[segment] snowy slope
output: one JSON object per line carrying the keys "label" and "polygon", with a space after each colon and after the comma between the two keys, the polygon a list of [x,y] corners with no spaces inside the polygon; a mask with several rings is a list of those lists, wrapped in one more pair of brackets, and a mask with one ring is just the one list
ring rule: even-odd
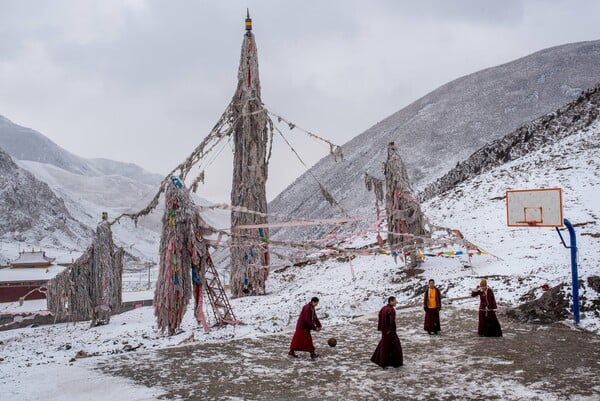
{"label": "snowy slope", "polygon": [[[62,199],[56,196],[47,184],[37,179],[28,171],[19,167],[8,154],[0,149],[0,261],[3,265],[8,256],[3,243],[10,244],[20,243],[23,248],[34,245],[36,246],[55,247],[60,246],[64,249],[73,249],[80,239],[91,238],[91,230],[83,224],[76,220],[69,212]],[[14,259],[18,253],[14,248],[10,258]]]}
{"label": "snowy slope", "polygon": [[[553,111],[576,98],[581,91],[597,84],[600,79],[600,40],[565,45],[546,49],[523,58],[460,78],[442,86],[370,128],[343,145],[344,161],[335,163],[331,155],[325,158],[300,177],[269,204],[269,211],[301,217],[323,218],[339,215],[342,209],[351,215],[360,215],[371,208],[374,196],[364,188],[364,172],[381,178],[388,143],[393,140],[406,165],[414,189],[418,190],[442,175],[483,145],[508,133],[540,116]],[[315,237],[324,233],[319,229],[305,230],[284,229],[277,231],[276,237]],[[313,174],[341,205],[334,208],[324,201]]]}
{"label": "snowy slope", "polygon": [[[293,328],[298,310],[311,296],[316,295],[321,299],[318,312],[324,325],[346,324],[352,317],[375,314],[388,295],[395,295],[402,306],[419,304],[426,279],[434,277],[445,297],[445,303],[452,299],[454,307],[474,309],[477,303],[471,299],[460,301],[483,276],[494,290],[501,310],[520,304],[522,296],[532,291],[539,297],[542,284],[571,283],[569,252],[563,248],[555,230],[548,228],[507,228],[505,220],[504,192],[508,189],[559,187],[563,188],[564,216],[577,226],[582,294],[590,302],[599,298],[587,283],[587,277],[600,274],[600,191],[600,122],[586,129],[464,182],[442,196],[433,198],[424,205],[426,215],[435,224],[461,230],[467,239],[490,253],[486,255],[474,255],[469,263],[467,256],[449,257],[426,257],[421,275],[409,275],[388,255],[378,253],[368,256],[358,256],[350,262],[332,259],[302,266],[274,269],[267,283],[268,295],[230,300],[236,317],[244,321],[244,325],[213,330],[206,334],[198,327],[189,309],[182,325],[185,335],[166,337],[156,331],[152,307],[140,308],[115,317],[109,325],[90,329],[87,323],[31,328],[0,332],[0,341],[7,346],[0,349],[5,374],[0,380],[0,390],[19,399],[76,399],[86,393],[86,399],[102,399],[98,373],[90,370],[96,358],[69,363],[76,351],[83,350],[89,354],[103,356],[104,363],[110,363],[111,354],[122,352],[123,345],[142,345],[138,352],[175,346],[193,333],[196,341],[224,341],[253,338],[274,333],[289,333]],[[156,399],[161,389],[139,388],[110,377],[111,400]],[[38,374],[38,364],[58,373],[52,380],[36,380],[35,388],[22,385]],[[582,314],[581,327],[600,333],[600,317],[591,312]],[[355,245],[374,243],[374,232],[354,240]],[[0,305],[1,310],[25,310],[28,302],[23,307],[16,304]],[[28,308],[41,307],[38,300]],[[207,316],[212,319],[211,311],[206,310]],[[446,249],[460,250],[449,245]],[[76,382],[71,377],[83,378]]]}
{"label": "snowy slope", "polygon": [[73,173],[88,176],[110,175],[118,174],[146,184],[154,185],[160,182],[163,177],[157,174],[150,173],[135,164],[121,162],[105,159],[85,159],[69,152],[52,141],[39,132],[29,128],[21,126],[0,115],[0,146],[16,160],[25,160],[48,164],[52,165]]}
{"label": "snowy slope", "polygon": [[[91,227],[95,227],[99,220],[102,212],[108,212],[110,221],[123,213],[135,213],[146,207],[159,189],[158,185],[145,184],[118,174],[90,177],[72,173],[51,165],[28,161],[19,161],[18,164],[32,173],[40,180],[48,184],[57,195],[61,197],[71,214],[78,220]],[[118,245],[126,248],[127,252],[146,261],[156,260],[162,227],[162,220],[164,209],[164,201],[162,196],[155,210],[148,215],[141,218],[136,226],[129,218],[122,218],[119,223],[112,226],[114,239]],[[201,212],[207,223],[216,228],[227,229],[230,223],[229,210],[207,209]],[[192,193],[192,198],[197,206],[210,206],[212,203]]]}
{"label": "snowy slope", "polygon": [[[501,278],[507,277],[507,282],[495,283],[495,287],[500,289],[501,298],[513,304],[527,291],[535,289],[540,293],[540,284],[547,283],[552,286],[562,283],[570,283],[571,277],[570,252],[564,248],[556,231],[550,228],[507,228],[504,195],[506,190],[560,187],[563,192],[563,214],[576,228],[579,256],[579,277],[584,281],[591,275],[600,275],[599,236],[600,230],[600,123],[597,122],[587,130],[566,138],[531,154],[496,168],[459,185],[447,193],[428,202],[425,209],[431,220],[449,227],[460,229],[465,237],[497,257],[485,263],[476,263],[476,272],[481,275],[496,275]],[[598,316],[582,324],[593,330],[600,331]],[[592,294],[592,299],[597,299],[598,294]],[[562,234],[568,241],[568,232]],[[517,285],[516,279],[522,279]]]}
{"label": "snowy slope", "polygon": [[[47,184],[64,205],[71,217],[77,221],[69,224],[76,226],[87,226],[87,230],[76,230],[65,228],[63,224],[53,224],[52,234],[28,232],[29,227],[24,227],[16,238],[21,238],[17,241],[7,241],[0,249],[0,263],[15,257],[20,249],[30,247],[44,247],[61,262],[68,261],[76,257],[87,248],[91,239],[91,233],[99,220],[102,212],[107,211],[111,219],[125,212],[135,212],[145,206],[157,190],[162,177],[148,172],[133,164],[103,159],[85,159],[68,152],[37,131],[17,125],[4,117],[0,116],[0,147],[4,147],[18,166],[30,172],[40,181]],[[117,244],[126,248],[127,254],[147,261],[155,259],[161,225],[162,209],[159,205],[158,211],[142,220],[137,228],[128,220],[114,226],[113,230]],[[64,241],[49,239],[56,236],[63,231]],[[20,186],[24,188],[29,186],[28,181],[21,181]],[[44,208],[38,208],[42,216]]]}
{"label": "snowy slope", "polygon": [[[69,172],[49,164],[26,161],[19,161],[19,164],[31,172],[40,180],[47,183],[57,195],[61,197],[72,215],[78,220],[91,227],[95,228],[101,217],[103,211],[108,212],[110,220],[123,213],[136,212],[146,206],[155,194],[158,187],[141,183],[120,175],[104,175],[91,177]],[[121,223],[113,226],[113,235],[117,245],[127,248],[127,252],[146,260],[152,260],[158,248],[159,234],[161,229],[162,207],[158,207],[155,212],[140,221],[137,228],[129,219],[123,219]]]}

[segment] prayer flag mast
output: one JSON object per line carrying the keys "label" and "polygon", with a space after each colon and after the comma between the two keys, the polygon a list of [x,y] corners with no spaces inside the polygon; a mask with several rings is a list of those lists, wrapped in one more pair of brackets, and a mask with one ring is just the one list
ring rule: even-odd
{"label": "prayer flag mast", "polygon": [[391,141],[388,145],[388,153],[384,168],[386,187],[386,208],[388,231],[387,241],[392,251],[402,251],[405,261],[410,260],[409,268],[415,268],[423,261],[418,256],[419,250],[423,245],[423,237],[429,236],[425,226],[425,219],[418,202],[413,196],[405,166],[396,149],[395,143]]}
{"label": "prayer flag mast", "polygon": [[[266,182],[268,174],[268,161],[270,154],[267,149],[271,136],[267,123],[268,118],[266,109],[262,106],[256,44],[252,29],[252,22],[248,10],[245,22],[245,33],[242,44],[237,89],[232,100],[233,111],[232,115],[234,147],[234,161],[231,200],[232,209],[231,218],[231,259],[230,282],[233,297],[264,294],[269,268],[268,237],[268,228],[241,229],[237,226],[244,225],[263,224],[267,222]],[[250,213],[239,211],[247,209]]]}

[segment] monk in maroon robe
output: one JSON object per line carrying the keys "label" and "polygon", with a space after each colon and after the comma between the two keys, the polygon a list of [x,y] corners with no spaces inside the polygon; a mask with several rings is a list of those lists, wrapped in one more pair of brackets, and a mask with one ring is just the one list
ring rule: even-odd
{"label": "monk in maroon robe", "polygon": [[389,296],[387,305],[380,310],[378,317],[378,329],[381,333],[382,337],[374,353],[371,358],[371,361],[384,368],[388,366],[398,367],[403,365],[403,356],[401,344],[396,331],[395,305],[397,305],[397,301],[395,297]]}
{"label": "monk in maroon robe", "polygon": [[482,279],[479,286],[472,290],[471,295],[472,297],[479,296],[480,298],[478,329],[478,335],[488,337],[502,337],[502,331],[498,320],[496,314],[497,307],[493,291],[487,287],[487,280]]}
{"label": "monk in maroon robe", "polygon": [[424,326],[424,330],[428,332],[428,334],[437,334],[441,330],[439,314],[441,307],[441,295],[439,289],[436,288],[434,280],[430,279],[428,283],[428,287],[425,291],[424,296],[424,309],[425,313]]}
{"label": "monk in maroon robe", "polygon": [[295,351],[305,351],[310,353],[311,359],[316,359],[319,355],[315,353],[315,348],[310,331],[320,331],[322,327],[320,322],[316,315],[315,308],[319,302],[318,297],[313,297],[310,302],[303,307],[298,319],[294,335],[291,341],[290,348],[288,355],[292,357],[297,358]]}

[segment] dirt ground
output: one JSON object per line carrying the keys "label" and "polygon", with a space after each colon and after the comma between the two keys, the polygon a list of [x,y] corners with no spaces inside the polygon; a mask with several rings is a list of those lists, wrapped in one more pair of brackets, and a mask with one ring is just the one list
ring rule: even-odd
{"label": "dirt ground", "polygon": [[[344,325],[328,327],[313,336],[321,357],[313,361],[303,352],[297,360],[286,357],[291,333],[271,335],[255,339],[233,340],[217,344],[196,343],[186,346],[155,351],[143,350],[119,356],[101,363],[98,369],[107,374],[127,377],[142,385],[162,388],[165,392],[163,399],[202,400],[478,400],[600,400],[600,336],[562,325],[541,326],[521,324],[499,316],[504,335],[500,338],[481,338],[476,335],[476,311],[455,305],[444,307],[441,313],[442,333],[432,337],[422,330],[423,311],[420,307],[398,310],[398,332],[404,351],[404,367],[382,369],[368,360],[379,341],[375,316],[362,316]],[[327,347],[327,340],[335,336],[339,342],[335,348]]]}

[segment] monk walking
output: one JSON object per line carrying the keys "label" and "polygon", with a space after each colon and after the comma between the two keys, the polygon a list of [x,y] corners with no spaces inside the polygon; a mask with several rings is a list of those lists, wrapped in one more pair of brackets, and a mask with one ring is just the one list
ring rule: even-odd
{"label": "monk walking", "polygon": [[471,293],[471,297],[479,296],[480,298],[479,314],[478,329],[478,335],[488,337],[502,337],[502,331],[496,315],[497,306],[493,292],[487,285],[487,281],[483,278],[478,285]]}
{"label": "monk walking", "polygon": [[381,331],[381,339],[374,353],[371,358],[371,361],[384,368],[388,366],[398,367],[403,365],[403,356],[401,344],[396,331],[396,317],[395,308],[397,301],[395,297],[390,296],[386,305],[380,310],[378,317],[378,330]]}
{"label": "monk walking", "polygon": [[310,331],[320,331],[322,327],[320,322],[317,317],[315,309],[319,302],[318,297],[313,297],[310,302],[303,307],[298,319],[294,335],[291,341],[290,348],[288,355],[291,357],[297,358],[298,357],[295,351],[302,351],[309,352],[312,360],[320,356],[315,353],[315,348]]}
{"label": "monk walking", "polygon": [[440,323],[439,312],[441,308],[441,295],[439,290],[435,286],[435,281],[431,278],[428,282],[428,287],[425,291],[424,296],[424,309],[425,313],[424,324],[424,330],[428,332],[428,334],[437,334],[441,330]]}

